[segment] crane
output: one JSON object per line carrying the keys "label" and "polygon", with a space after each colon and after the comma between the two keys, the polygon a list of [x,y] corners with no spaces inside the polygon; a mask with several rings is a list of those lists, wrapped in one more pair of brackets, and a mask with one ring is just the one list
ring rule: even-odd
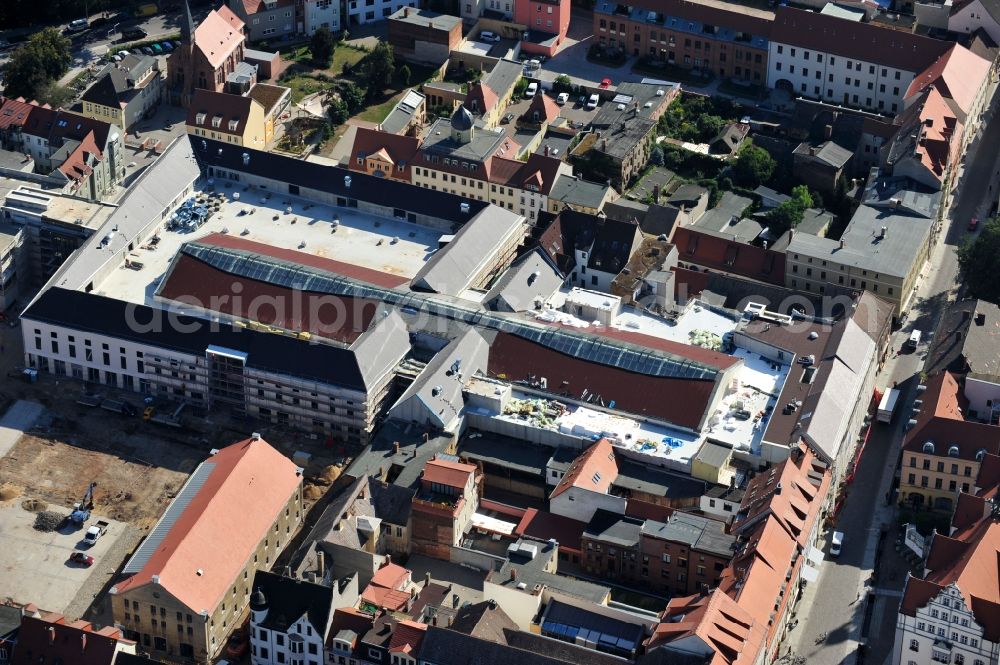
{"label": "crane", "polygon": [[80,527],[90,518],[91,510],[93,507],[93,493],[96,486],[96,482],[91,482],[88,486],[82,500],[78,503],[74,504],[73,510],[68,519],[73,526]]}

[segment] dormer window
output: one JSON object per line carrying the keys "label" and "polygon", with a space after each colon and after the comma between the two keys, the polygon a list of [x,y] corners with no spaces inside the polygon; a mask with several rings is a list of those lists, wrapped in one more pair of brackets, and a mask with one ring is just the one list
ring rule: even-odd
{"label": "dormer window", "polygon": [[207,114],[203,112],[196,114],[196,124],[202,125],[204,124],[207,117]]}
{"label": "dormer window", "polygon": [[935,451],[935,446],[933,441],[928,441],[923,444],[922,452],[929,454],[933,454]]}
{"label": "dormer window", "polygon": [[229,131],[236,131],[239,123],[240,122],[236,119],[231,119],[228,124],[228,127]]}
{"label": "dormer window", "polygon": [[951,445],[948,450],[948,457],[959,457],[959,447],[956,445]]}
{"label": "dormer window", "polygon": [[219,128],[221,127],[222,117],[217,115],[218,116],[213,117],[212,122],[212,127],[215,128]]}

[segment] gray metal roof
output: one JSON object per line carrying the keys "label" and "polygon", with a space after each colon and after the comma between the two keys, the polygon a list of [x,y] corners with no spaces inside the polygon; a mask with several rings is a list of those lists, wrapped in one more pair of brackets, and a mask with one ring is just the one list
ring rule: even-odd
{"label": "gray metal roof", "polygon": [[410,350],[409,334],[405,323],[396,310],[382,312],[386,315],[380,319],[349,347],[354,353],[366,385],[369,389],[378,384],[385,375],[392,371]]}
{"label": "gray metal roof", "polygon": [[483,77],[482,83],[488,86],[492,90],[501,98],[511,89],[522,76],[523,66],[521,63],[500,58],[494,66],[492,70]]}
{"label": "gray metal roof", "polygon": [[547,300],[563,285],[564,277],[552,264],[547,255],[540,248],[535,248],[517,261],[497,279],[483,301],[489,309],[517,312],[533,310],[536,304],[536,299]]}
{"label": "gray metal roof", "polygon": [[[440,118],[431,125],[424,137],[421,149],[422,153],[481,163],[498,151],[503,142],[508,141],[505,133],[501,130],[487,129],[479,120],[475,124],[471,140],[467,143],[461,143],[452,138],[452,126],[450,118]],[[513,152],[507,156],[513,157]]]}
{"label": "gray metal roof", "polygon": [[798,145],[794,151],[794,155],[798,158],[802,158],[808,161],[814,161],[833,168],[842,168],[853,157],[853,153],[832,141],[827,141],[816,148],[805,142]]}
{"label": "gray metal roof", "polygon": [[693,223],[700,229],[705,229],[718,232],[728,232],[732,217],[741,218],[743,211],[752,203],[752,199],[729,192],[724,192],[720,199],[715,207],[707,211]]}
{"label": "gray metal roof", "polygon": [[[559,546],[548,542],[522,541],[538,547],[539,551],[531,560],[522,558],[518,561],[506,560],[498,571],[488,578],[497,585],[516,588],[521,583],[526,584],[526,592],[530,593],[536,584],[553,589],[578,598],[602,605],[611,592],[608,587],[583,580],[548,572],[544,569],[554,555],[553,549]],[[511,569],[516,570],[516,574],[512,578]]]}
{"label": "gray metal roof", "polygon": [[465,437],[459,445],[459,457],[482,462],[512,471],[538,476],[539,481],[544,478],[548,462],[551,458],[552,448],[524,442],[514,439],[484,432],[481,436]]}
{"label": "gray metal roof", "polygon": [[[834,264],[847,265],[878,273],[902,278],[908,274],[926,245],[932,222],[928,218],[860,205],[840,238],[845,246],[841,247],[837,240],[821,238],[804,233],[795,233],[789,243],[787,253],[800,254],[829,261]],[[886,228],[885,237],[880,237],[882,227]]]}
{"label": "gray metal roof", "polygon": [[585,180],[579,177],[563,174],[556,181],[549,195],[549,199],[583,207],[599,209],[609,192],[610,186]]}
{"label": "gray metal roof", "polygon": [[434,253],[411,281],[414,286],[443,294],[457,296],[470,287],[472,281],[482,270],[483,266],[493,262],[503,244],[508,241],[510,235],[524,228],[524,218],[514,212],[495,206],[488,206],[465,224],[448,244]]}
{"label": "gray metal roof", "polygon": [[426,98],[423,94],[415,90],[411,89],[400,99],[390,112],[388,116],[380,123],[381,130],[389,133],[398,134],[413,120],[413,115],[418,107],[425,102]]}
{"label": "gray metal roof", "polygon": [[[475,328],[469,327],[434,356],[388,412],[388,417],[393,419],[400,410],[402,405],[411,400],[416,400],[422,407],[426,419],[419,422],[432,424],[439,428],[443,428],[455,419],[464,407],[462,392],[467,380],[477,372],[486,370],[489,346]],[[405,334],[405,326],[400,319]]]}
{"label": "gray metal roof", "polygon": [[645,535],[685,544],[693,550],[707,552],[723,556],[729,556],[735,553],[736,536],[725,533],[726,526],[723,522],[698,515],[677,511],[672,514],[666,523],[646,520],[641,532]]}
{"label": "gray metal roof", "polygon": [[441,14],[423,9],[408,7],[403,7],[391,15],[389,19],[393,21],[397,21],[425,27],[429,26],[435,29],[449,31],[456,25],[461,23],[461,18],[445,14]]}
{"label": "gray metal roof", "polygon": [[149,534],[123,568],[122,573],[127,575],[140,572],[159,548],[165,538],[207,480],[216,467],[216,463],[212,461],[205,461],[200,464],[191,475]]}
{"label": "gray metal roof", "polygon": [[180,250],[221,270],[243,277],[312,292],[323,293],[380,301],[399,308],[405,319],[422,314],[422,318],[438,317],[459,324],[472,325],[513,334],[570,356],[652,376],[714,380],[720,370],[716,367],[684,357],[581,331],[555,327],[513,317],[485,312],[467,301],[453,298],[386,289],[315,268],[243,251],[194,242],[184,245]]}
{"label": "gray metal roof", "polygon": [[584,537],[622,547],[634,547],[638,546],[643,528],[644,520],[637,518],[622,515],[603,509],[598,509],[583,532]]}

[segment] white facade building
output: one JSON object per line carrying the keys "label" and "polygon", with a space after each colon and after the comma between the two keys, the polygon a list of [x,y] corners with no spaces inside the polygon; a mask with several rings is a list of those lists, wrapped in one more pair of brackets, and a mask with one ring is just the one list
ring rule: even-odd
{"label": "white facade building", "polygon": [[953,663],[957,665],[996,665],[1000,660],[1000,644],[985,639],[983,627],[976,622],[972,609],[966,605],[963,595],[956,583],[945,587],[924,606],[916,609],[914,616],[899,612],[892,661],[892,665],[932,665],[936,663]]}
{"label": "white facade building", "polygon": [[348,31],[352,25],[361,25],[384,20],[403,7],[418,7],[417,0],[347,0],[347,19],[344,26]]}
{"label": "white facade building", "polygon": [[341,8],[339,0],[306,0],[302,6],[301,20],[298,26],[298,31],[307,35],[312,35],[321,27],[325,27],[335,33],[341,31]]}

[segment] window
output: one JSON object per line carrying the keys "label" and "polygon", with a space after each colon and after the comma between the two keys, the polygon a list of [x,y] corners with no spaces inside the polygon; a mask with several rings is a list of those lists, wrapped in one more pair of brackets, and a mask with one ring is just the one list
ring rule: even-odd
{"label": "window", "polygon": [[909,647],[911,651],[918,652],[919,652],[919,644],[918,640],[914,639],[911,639]]}

